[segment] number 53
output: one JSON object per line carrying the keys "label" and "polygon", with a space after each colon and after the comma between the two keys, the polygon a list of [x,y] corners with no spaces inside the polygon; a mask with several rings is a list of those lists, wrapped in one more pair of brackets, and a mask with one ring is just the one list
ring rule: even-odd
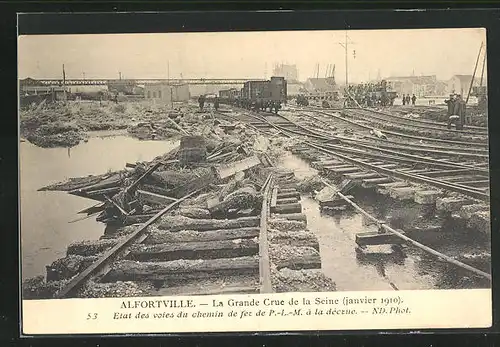
{"label": "number 53", "polygon": [[98,315],[97,313],[88,313],[87,318],[87,320],[93,320],[97,319]]}

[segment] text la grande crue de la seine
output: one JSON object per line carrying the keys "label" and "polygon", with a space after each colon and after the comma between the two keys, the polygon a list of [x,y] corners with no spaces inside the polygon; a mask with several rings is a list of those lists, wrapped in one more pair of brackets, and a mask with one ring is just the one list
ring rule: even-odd
{"label": "text la grande crue de la seine", "polygon": [[239,299],[229,298],[223,301],[218,299],[213,299],[209,302],[197,303],[192,299],[167,299],[145,300],[123,300],[120,307],[122,309],[148,309],[171,308],[193,308],[199,306],[226,307],[257,307],[276,306],[299,305],[341,305],[345,306],[363,304],[382,304],[386,305],[393,304],[401,304],[401,298],[379,298],[367,296],[356,298],[346,296],[342,298],[316,297],[314,298],[288,299],[267,298],[259,299]]}

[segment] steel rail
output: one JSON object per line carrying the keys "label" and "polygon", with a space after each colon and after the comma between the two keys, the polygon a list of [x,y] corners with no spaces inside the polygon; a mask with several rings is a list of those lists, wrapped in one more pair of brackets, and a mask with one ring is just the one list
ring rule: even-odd
{"label": "steel rail", "polygon": [[[325,153],[341,158],[358,166],[363,167],[369,170],[381,173],[389,177],[411,181],[422,184],[426,184],[472,197],[479,200],[489,202],[489,195],[482,190],[458,184],[450,183],[420,175],[406,173],[391,169],[382,168],[339,153],[326,148],[324,144],[316,144],[306,140],[304,143]],[[264,118],[265,119],[251,115],[255,118],[259,119],[284,132],[284,134],[288,130],[275,125]],[[361,153],[359,154],[366,155],[366,153]]]}
{"label": "steel rail", "polygon": [[[447,124],[443,122],[439,122],[421,119],[416,119],[406,118],[401,116],[380,111],[380,110],[369,109],[367,108],[362,108],[365,110],[398,119],[410,121],[423,124],[427,124],[433,126],[447,127]],[[488,130],[487,127],[475,126],[469,125],[468,124],[467,129],[473,129],[481,131],[482,134],[488,134]],[[464,130],[462,130],[448,129],[449,131],[456,132],[471,133]]]}
{"label": "steel rail", "polygon": [[385,169],[350,157],[330,150],[316,144],[310,142],[306,142],[308,145],[321,151],[343,159],[354,164],[376,172],[382,173],[387,176],[405,180],[417,182],[418,183],[431,185],[436,187],[472,197],[489,203],[489,195],[480,190],[458,184],[449,183],[423,176],[402,172],[392,169]]}
{"label": "steel rail", "polygon": [[384,113],[370,109],[364,108],[358,109],[360,108],[354,109],[350,108],[348,109],[360,113],[365,113],[369,119],[376,119],[382,122],[392,121],[398,124],[416,128],[434,131],[438,131],[446,133],[451,133],[465,135],[474,135],[487,136],[489,132],[482,132],[461,130],[449,129],[446,128],[442,129],[436,127],[442,125],[438,123],[429,125],[419,124],[409,124],[417,120],[411,119]]}
{"label": "steel rail", "polygon": [[[437,146],[433,145],[418,143],[412,143],[411,146],[416,149],[420,149],[423,151],[429,150],[433,151],[437,151],[442,150],[447,148],[454,149],[458,148],[455,146],[445,146],[441,145]],[[460,147],[459,149],[464,151],[468,151],[468,153],[463,152],[456,152],[458,156],[462,153],[465,155],[471,154],[475,157],[477,153],[481,156],[485,156],[489,158],[488,149],[482,149],[472,148],[469,146],[467,147]],[[389,147],[394,148],[394,146],[408,146],[408,143],[398,141],[386,140],[378,138],[370,138],[370,141],[375,142],[380,142]],[[308,117],[317,122],[321,122],[325,124],[329,124],[324,120],[306,113],[301,113],[307,117]],[[334,136],[340,139],[352,140],[352,139],[337,135]],[[367,137],[363,136],[365,138]]]}
{"label": "steel rail", "polygon": [[[380,159],[392,159],[398,162],[414,163],[421,164],[432,165],[439,168],[451,169],[458,168],[471,170],[471,172],[482,174],[489,174],[489,170],[455,163],[447,163],[439,160],[426,158],[414,155],[378,148],[361,144],[356,144],[357,146],[366,148],[384,153],[389,153],[394,155],[390,156],[380,154],[370,153],[352,148],[346,148],[338,145],[328,144],[324,144],[324,146],[328,146],[337,150],[351,153],[355,152],[362,155]],[[313,131],[293,122],[285,117],[281,116],[281,117],[297,127],[312,133],[317,137],[327,140],[334,141],[339,141],[339,139],[334,137],[329,137],[317,134]],[[286,132],[286,131],[306,136],[306,134],[286,128],[271,122],[267,119],[264,118],[261,120],[271,125],[277,129]],[[252,116],[255,117],[259,120],[259,116]]]}
{"label": "steel rail", "polygon": [[271,293],[272,291],[269,252],[268,227],[268,217],[270,214],[270,193],[274,180],[272,174],[269,174],[262,189],[263,193],[263,198],[260,222],[259,245],[259,269],[260,293]]}
{"label": "steel rail", "polygon": [[[408,138],[430,142],[434,142],[448,144],[456,146],[461,146],[470,147],[471,145],[488,148],[488,143],[478,142],[466,142],[449,140],[433,138],[417,136],[413,135],[396,132],[388,130],[384,130],[383,133],[392,135],[400,137]],[[340,116],[323,111],[318,110],[314,110],[314,112],[320,113],[328,116],[343,120],[357,126],[370,130],[375,129],[367,125],[358,123]]]}
{"label": "steel rail", "polygon": [[67,283],[62,289],[55,293],[54,298],[63,298],[67,297],[83,286],[85,282],[89,280],[94,275],[99,271],[108,263],[112,261],[123,251],[128,247],[136,240],[145,233],[148,227],[172,208],[202,190],[201,189],[192,192],[186,195],[167,206],[148,220],[136,230],[119,243],[106,252],[97,260],[83,271]]}
{"label": "steel rail", "polygon": [[[352,201],[347,197],[338,191],[335,193],[359,212],[372,221],[380,227],[389,232],[393,234],[407,242],[421,249],[426,252],[457,266],[474,273],[479,276],[484,277],[490,280],[492,279],[491,273],[489,274],[459,261],[420,243],[414,240],[400,232],[392,228],[385,223],[380,221],[365,211],[359,206]],[[335,188],[323,179],[321,179],[324,184],[329,187],[335,190]]]}
{"label": "steel rail", "polygon": [[385,119],[374,114],[368,114],[369,110],[363,109],[348,109],[349,111],[355,113],[357,118],[361,118],[366,121],[377,124],[388,124],[399,128],[404,132],[405,127],[411,130],[423,130],[431,132],[438,132],[442,134],[450,134],[466,136],[481,136],[487,138],[488,134],[486,133],[463,132],[451,129],[442,129],[434,127],[419,125],[409,124],[390,119]]}

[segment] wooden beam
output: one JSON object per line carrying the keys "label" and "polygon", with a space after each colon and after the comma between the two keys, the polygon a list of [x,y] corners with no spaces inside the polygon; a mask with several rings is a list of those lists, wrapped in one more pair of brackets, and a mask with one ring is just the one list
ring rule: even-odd
{"label": "wooden beam", "polygon": [[167,205],[171,203],[176,201],[177,199],[170,197],[142,190],[137,190],[137,194],[138,198],[147,202],[152,203],[163,205]]}
{"label": "wooden beam", "polygon": [[365,233],[360,233],[356,234],[356,238],[355,243],[361,246],[372,245],[397,244],[401,244],[406,243],[402,239],[398,237],[394,234],[390,232],[385,232],[381,233],[375,232],[367,232]]}
{"label": "wooden beam", "polygon": [[276,186],[272,191],[270,207],[273,208],[277,205],[278,188]]}
{"label": "wooden beam", "polygon": [[78,289],[94,274],[112,260],[116,258],[118,254],[127,248],[131,244],[143,235],[149,226],[166,213],[181,202],[187,199],[196,193],[198,193],[195,191],[174,202],[156,214],[135,231],[127,236],[118,244],[108,251],[100,258],[97,261],[67,283],[60,291],[56,293],[55,298],[64,298]]}

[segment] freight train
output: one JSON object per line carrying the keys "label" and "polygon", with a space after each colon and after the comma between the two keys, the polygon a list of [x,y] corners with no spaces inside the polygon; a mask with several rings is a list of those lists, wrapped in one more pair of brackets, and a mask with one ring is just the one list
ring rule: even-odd
{"label": "freight train", "polygon": [[255,81],[247,81],[241,90],[233,89],[219,91],[219,97],[220,103],[222,103],[259,111],[260,110],[266,111],[268,108],[271,113],[273,110],[276,114],[281,107],[282,103],[286,103],[287,97],[287,82],[284,77],[271,77],[271,80]]}

